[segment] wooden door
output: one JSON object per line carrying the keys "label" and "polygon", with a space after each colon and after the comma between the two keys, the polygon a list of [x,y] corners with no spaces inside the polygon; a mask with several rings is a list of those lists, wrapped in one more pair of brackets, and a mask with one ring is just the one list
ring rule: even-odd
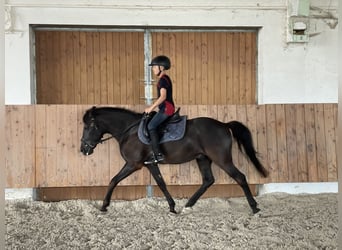
{"label": "wooden door", "polygon": [[152,35],[152,52],[153,56],[164,54],[170,57],[172,64],[169,73],[173,81],[174,87],[175,104],[194,105],[235,104],[256,104],[256,32],[154,32]]}
{"label": "wooden door", "polygon": [[36,94],[37,104],[137,104],[141,103],[141,99],[144,95],[142,85],[144,77],[144,36],[143,32],[98,32],[76,31],[57,31],[35,30],[36,57]]}
{"label": "wooden door", "polygon": [[161,54],[169,56],[172,62],[172,67],[169,72],[174,84],[174,98],[177,105],[256,104],[256,32],[230,32],[226,31],[214,32],[151,32],[152,51],[144,51],[150,47],[144,45],[144,32],[115,32],[57,31],[35,30],[36,48],[36,96],[38,104],[124,104],[135,105],[144,103],[144,54],[152,54],[152,57]]}

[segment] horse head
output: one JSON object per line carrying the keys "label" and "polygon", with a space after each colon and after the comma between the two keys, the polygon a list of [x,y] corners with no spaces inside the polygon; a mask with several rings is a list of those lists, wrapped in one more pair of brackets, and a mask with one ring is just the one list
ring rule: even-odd
{"label": "horse head", "polygon": [[99,125],[100,124],[97,124],[95,113],[96,108],[95,106],[90,109],[86,111],[85,115],[83,117],[84,128],[83,129],[83,134],[81,140],[81,144],[80,151],[85,155],[91,155],[93,152],[98,143],[101,142],[101,139],[104,133],[101,129]]}

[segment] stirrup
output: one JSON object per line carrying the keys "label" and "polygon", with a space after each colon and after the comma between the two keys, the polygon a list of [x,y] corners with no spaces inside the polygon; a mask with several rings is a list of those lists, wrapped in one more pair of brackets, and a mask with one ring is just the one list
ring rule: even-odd
{"label": "stirrup", "polygon": [[154,153],[151,157],[151,158],[145,161],[144,160],[144,164],[148,165],[151,164],[155,164],[164,160],[164,156],[160,153],[156,155]]}

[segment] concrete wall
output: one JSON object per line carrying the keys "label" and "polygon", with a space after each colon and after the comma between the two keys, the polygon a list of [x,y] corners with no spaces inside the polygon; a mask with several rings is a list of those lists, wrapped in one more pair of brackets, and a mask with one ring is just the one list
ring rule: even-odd
{"label": "concrete wall", "polygon": [[286,37],[287,31],[287,0],[236,1],[228,0],[201,0],[191,1],[175,0],[171,1],[133,0],[108,1],[94,0],[62,0],[58,1],[46,0],[6,0],[6,29],[5,42],[6,104],[32,104],[32,93],[30,51],[30,39],[29,24],[97,25],[107,25],[151,27],[156,26],[179,27],[183,26],[218,27],[259,27],[258,46],[258,96],[259,104],[276,103],[324,103],[337,102],[338,98],[337,49],[337,41],[338,27],[335,19],[338,0],[310,0],[311,7],[318,7],[324,10],[310,9],[310,31],[312,35],[308,43],[293,44],[287,43]]}

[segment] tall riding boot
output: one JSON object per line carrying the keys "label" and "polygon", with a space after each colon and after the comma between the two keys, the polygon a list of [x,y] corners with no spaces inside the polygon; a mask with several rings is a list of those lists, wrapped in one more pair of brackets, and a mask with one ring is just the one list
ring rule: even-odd
{"label": "tall riding boot", "polygon": [[151,158],[143,163],[147,164],[157,163],[164,160],[164,157],[162,153],[161,152],[159,145],[159,136],[157,132],[158,131],[153,130],[152,129],[149,133],[151,141],[152,151],[153,149],[153,154]]}

